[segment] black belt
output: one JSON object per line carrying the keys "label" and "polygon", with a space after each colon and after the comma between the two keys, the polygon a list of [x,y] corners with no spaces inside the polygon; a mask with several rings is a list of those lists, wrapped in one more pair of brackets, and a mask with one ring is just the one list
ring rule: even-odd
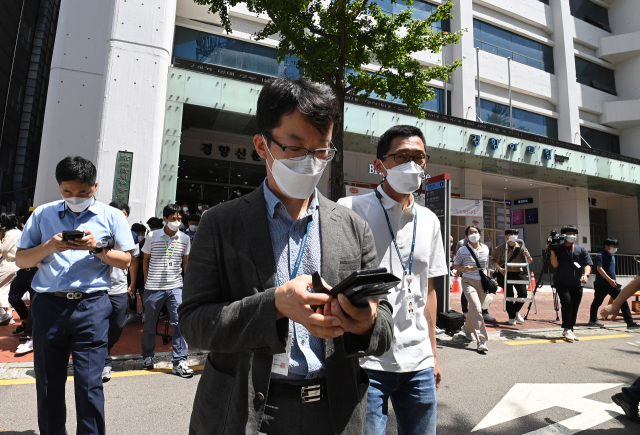
{"label": "black belt", "polygon": [[79,292],[61,292],[43,293],[48,294],[58,297],[65,298],[71,300],[78,300],[92,298],[102,296],[107,293],[104,291],[99,291],[91,293]]}
{"label": "black belt", "polygon": [[316,402],[326,397],[326,389],[324,380],[287,381],[272,380],[269,389],[269,394],[281,397],[301,398],[302,403]]}

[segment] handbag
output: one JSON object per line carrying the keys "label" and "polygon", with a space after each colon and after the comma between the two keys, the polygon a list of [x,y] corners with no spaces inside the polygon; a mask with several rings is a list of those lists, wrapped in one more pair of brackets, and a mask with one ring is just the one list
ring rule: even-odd
{"label": "handbag", "polygon": [[474,259],[478,268],[479,276],[480,274],[480,279],[484,292],[487,293],[496,294],[498,289],[498,285],[496,281],[486,275],[484,269],[482,269],[473,249],[468,245],[467,246],[468,250]]}

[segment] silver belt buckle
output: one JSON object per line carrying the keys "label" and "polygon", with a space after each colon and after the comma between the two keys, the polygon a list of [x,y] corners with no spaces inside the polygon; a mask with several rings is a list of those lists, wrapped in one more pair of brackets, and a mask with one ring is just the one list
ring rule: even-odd
{"label": "silver belt buckle", "polygon": [[82,298],[82,292],[69,292],[68,294],[67,292],[66,298],[70,300],[77,300]]}
{"label": "silver belt buckle", "polygon": [[313,386],[302,387],[301,392],[301,397],[302,403],[305,403],[319,401],[322,397],[322,385],[311,385]]}

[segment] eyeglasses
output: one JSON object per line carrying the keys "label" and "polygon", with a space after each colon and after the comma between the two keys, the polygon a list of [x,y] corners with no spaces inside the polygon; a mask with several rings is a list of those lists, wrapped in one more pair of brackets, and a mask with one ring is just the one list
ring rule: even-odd
{"label": "eyeglasses", "polygon": [[285,159],[299,160],[303,160],[307,155],[312,154],[318,161],[331,161],[335,155],[336,149],[334,148],[325,148],[313,150],[310,150],[303,147],[291,146],[287,146],[282,144],[273,138],[270,134],[263,132],[263,135],[280,147],[283,151]]}
{"label": "eyeglasses", "polygon": [[423,153],[412,155],[402,152],[403,153],[390,154],[382,156],[383,158],[392,157],[397,164],[403,164],[408,162],[413,161],[420,166],[422,166],[427,163],[428,163],[430,156]]}

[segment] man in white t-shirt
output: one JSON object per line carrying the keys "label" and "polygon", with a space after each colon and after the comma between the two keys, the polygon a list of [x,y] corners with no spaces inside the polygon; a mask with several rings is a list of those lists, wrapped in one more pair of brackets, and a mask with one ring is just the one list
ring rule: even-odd
{"label": "man in white t-shirt", "polygon": [[435,331],[437,308],[434,278],[448,273],[439,221],[433,212],[415,203],[412,194],[421,184],[428,157],[425,152],[425,138],[418,128],[400,124],[391,128],[380,137],[377,150],[377,158],[374,162],[375,169],[385,177],[383,183],[373,192],[362,196],[343,198],[338,203],[353,210],[368,222],[374,235],[380,265],[403,280],[387,297],[394,309],[394,337],[391,349],[382,356],[361,358],[361,366],[368,372],[371,382],[368,393],[366,435],[385,434],[387,419],[388,399],[391,398],[398,421],[403,423],[398,427],[399,435],[436,435],[436,392],[441,376],[436,357]]}
{"label": "man in white t-shirt", "polygon": [[178,323],[178,307],[182,302],[182,290],[183,284],[182,271],[186,271],[191,244],[189,236],[179,231],[181,220],[180,206],[176,204],[168,204],[163,210],[164,228],[149,233],[142,250],[144,254],[143,265],[145,281],[145,288],[143,299],[146,319],[143,329],[142,344],[143,368],[150,369],[154,368],[153,358],[156,340],[156,327],[159,314],[162,307],[165,303],[168,310],[172,328],[173,358],[173,373],[186,378],[193,377],[193,370],[188,367],[187,360],[188,344],[181,334]]}
{"label": "man in white t-shirt", "polygon": [[[106,382],[110,381],[113,364],[113,359],[111,358],[110,351],[114,345],[118,342],[126,325],[127,318],[126,314],[127,308],[128,297],[127,293],[128,287],[127,277],[130,269],[134,269],[134,262],[138,261],[139,253],[138,243],[135,243],[134,249],[126,252],[131,253],[131,264],[129,269],[121,269],[116,267],[111,267],[110,275],[111,283],[111,288],[107,291],[112,307],[112,312],[109,318],[108,341],[108,350],[102,374],[102,381]],[[113,201],[108,205],[122,211],[127,219],[130,213],[130,209],[127,203],[123,201]],[[114,249],[121,251],[122,249],[119,243],[115,242]]]}

